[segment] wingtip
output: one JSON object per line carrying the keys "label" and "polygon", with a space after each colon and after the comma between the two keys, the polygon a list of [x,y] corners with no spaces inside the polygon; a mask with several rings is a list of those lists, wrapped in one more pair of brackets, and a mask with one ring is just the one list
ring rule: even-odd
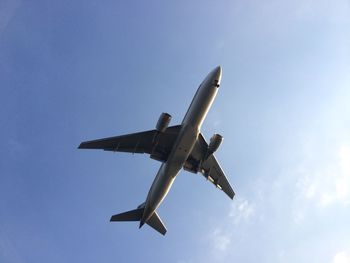
{"label": "wingtip", "polygon": [[233,192],[231,197],[230,195],[231,200],[233,200],[235,196],[235,193]]}
{"label": "wingtip", "polygon": [[82,149],[83,147],[83,143],[80,143],[78,147],[76,148],[78,149]]}

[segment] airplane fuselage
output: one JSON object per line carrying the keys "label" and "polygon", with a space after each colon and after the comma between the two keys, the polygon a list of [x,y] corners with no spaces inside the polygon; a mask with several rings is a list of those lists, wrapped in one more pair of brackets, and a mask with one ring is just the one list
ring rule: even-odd
{"label": "airplane fuselage", "polygon": [[172,149],[166,162],[162,164],[154,180],[146,198],[145,207],[140,223],[140,227],[146,222],[147,222],[166,196],[170,189],[177,175],[188,158],[196,142],[202,124],[214,100],[217,93],[221,78],[221,67],[217,67],[211,72],[208,75],[200,85],[194,97],[182,122],[181,130]]}

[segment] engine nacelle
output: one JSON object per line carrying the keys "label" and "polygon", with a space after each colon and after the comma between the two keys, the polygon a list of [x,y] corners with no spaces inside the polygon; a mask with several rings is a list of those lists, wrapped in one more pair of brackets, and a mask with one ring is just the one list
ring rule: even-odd
{"label": "engine nacelle", "polygon": [[211,137],[210,142],[207,151],[206,158],[207,158],[216,151],[219,147],[223,140],[223,137],[219,134],[215,134]]}
{"label": "engine nacelle", "polygon": [[169,124],[171,119],[171,115],[167,113],[162,113],[159,118],[157,123],[156,128],[157,131],[162,133],[163,132],[166,130]]}

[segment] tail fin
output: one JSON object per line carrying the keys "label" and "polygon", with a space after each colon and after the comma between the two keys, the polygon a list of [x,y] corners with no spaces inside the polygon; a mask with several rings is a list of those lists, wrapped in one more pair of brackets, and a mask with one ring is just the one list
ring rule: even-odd
{"label": "tail fin", "polygon": [[[139,207],[139,208],[122,213],[114,215],[111,217],[110,221],[141,221],[144,211],[144,206],[142,203]],[[152,215],[147,221],[146,223],[151,227],[163,235],[167,232],[167,230],[159,216],[158,216],[157,212],[154,211]],[[140,225],[140,228],[143,224],[143,221]]]}
{"label": "tail fin", "polygon": [[162,221],[158,215],[156,211],[154,211],[153,215],[151,217],[146,223],[154,229],[163,235],[165,235],[167,231],[167,230]]}
{"label": "tail fin", "polygon": [[141,208],[140,208],[115,215],[112,216],[110,220],[111,221],[139,221],[142,217],[144,209],[143,207]]}

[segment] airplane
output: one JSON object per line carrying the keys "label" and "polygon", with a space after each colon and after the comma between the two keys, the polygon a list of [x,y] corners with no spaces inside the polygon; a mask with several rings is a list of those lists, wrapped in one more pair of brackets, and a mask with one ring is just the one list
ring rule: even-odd
{"label": "airplane", "polygon": [[136,209],[111,216],[110,221],[139,221],[139,228],[141,228],[145,223],[163,235],[168,231],[156,211],[168,193],[177,175],[182,168],[187,171],[194,173],[200,173],[208,180],[225,193],[232,199],[235,194],[229,182],[214,155],[223,140],[222,136],[218,134],[214,134],[208,144],[200,132],[201,126],[216,96],[221,80],[222,70],[220,66],[216,66],[206,77],[200,85],[189,107],[181,124],[174,126],[169,126],[171,115],[167,113],[161,113],[155,128],[157,129],[130,134],[83,142],[79,145],[78,149],[100,149],[115,152],[144,153],[149,154],[152,159],[162,162],[159,170],[150,188],[145,202],[139,205]]}

